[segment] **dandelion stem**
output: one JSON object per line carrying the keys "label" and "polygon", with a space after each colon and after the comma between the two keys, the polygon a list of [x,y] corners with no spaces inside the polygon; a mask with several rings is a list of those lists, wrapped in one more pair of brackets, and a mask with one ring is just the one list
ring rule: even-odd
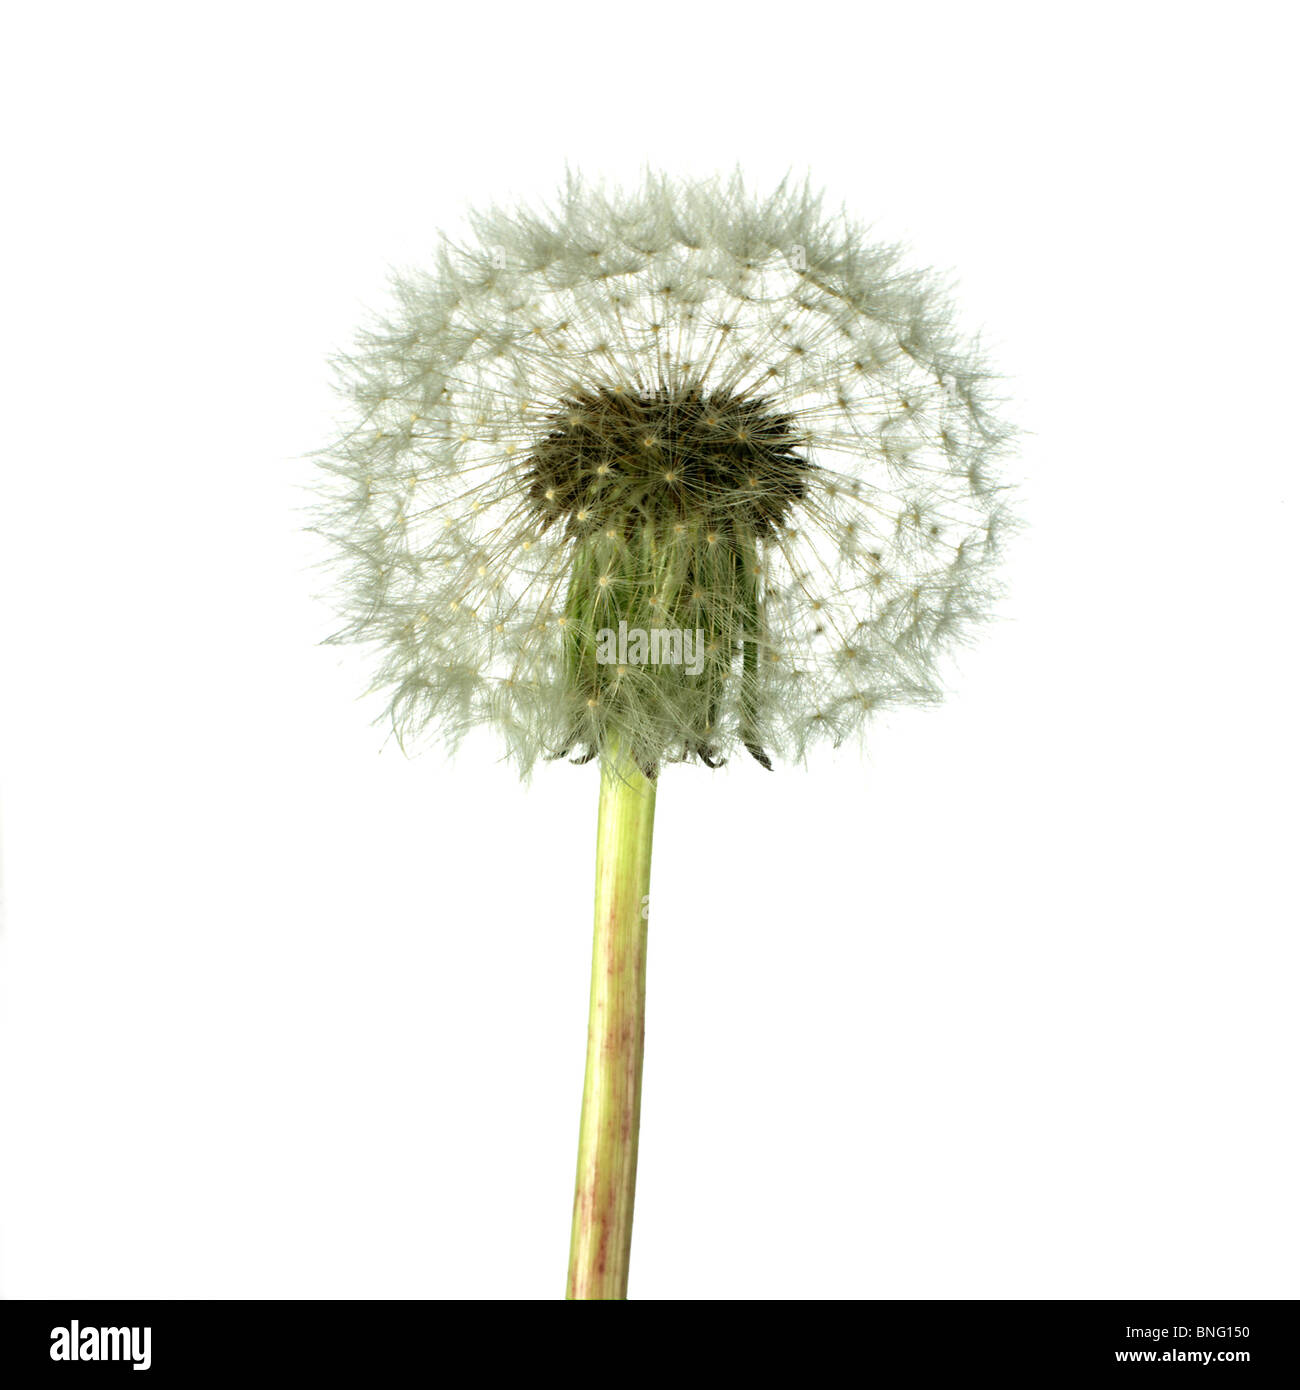
{"label": "dandelion stem", "polygon": [[637,1161],[644,1035],[645,983],[649,880],[656,787],[629,753],[607,746],[603,760],[597,836],[595,914],[587,1054],[581,1118],[567,1295],[571,1299],[626,1299]]}

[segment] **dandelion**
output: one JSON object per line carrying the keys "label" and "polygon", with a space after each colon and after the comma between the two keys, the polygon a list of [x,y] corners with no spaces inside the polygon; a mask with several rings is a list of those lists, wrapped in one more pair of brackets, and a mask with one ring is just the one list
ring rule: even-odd
{"label": "dandelion", "polygon": [[859,735],[877,711],[939,699],[942,655],[986,616],[996,591],[990,572],[1008,521],[994,468],[1009,436],[989,405],[988,374],[977,354],[954,334],[948,302],[932,281],[842,216],[829,216],[807,186],[753,197],[738,177],[687,184],[651,175],[634,191],[608,193],[571,178],[552,211],[493,211],[474,218],[470,245],[443,244],[433,271],[396,280],[396,306],[340,365],[349,429],[320,460],[329,473],[319,528],[335,542],[345,624],[335,638],[372,646],[394,731],[404,743],[492,725],[524,774],[542,758],[601,763],[592,1008],[568,1292],[574,1297],[625,1297],[639,1108],[647,896],[656,777],[667,762],[719,766],[739,754],[767,768]]}

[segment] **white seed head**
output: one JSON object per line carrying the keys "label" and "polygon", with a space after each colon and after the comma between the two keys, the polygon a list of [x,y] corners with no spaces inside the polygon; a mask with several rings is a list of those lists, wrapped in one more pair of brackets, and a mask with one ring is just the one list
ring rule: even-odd
{"label": "white seed head", "polygon": [[[990,566],[1009,523],[993,468],[1011,433],[992,414],[983,362],[952,333],[950,306],[928,275],[905,268],[895,247],[874,245],[847,219],[827,216],[808,188],[752,196],[737,177],[686,184],[651,176],[629,193],[592,189],[572,177],[553,212],[492,212],[474,217],[475,246],[442,246],[434,271],[397,277],[394,308],[338,366],[351,417],[341,438],[319,457],[328,474],[317,527],[335,542],[344,625],[333,640],[372,643],[399,737],[433,733],[453,741],[475,724],[496,725],[521,768],[576,748],[599,754],[617,735],[650,771],[666,760],[697,757],[711,766],[741,745],[769,766],[769,751],[798,759],[814,742],[842,742],[879,709],[939,698],[938,658],[986,615],[995,592]],[[637,625],[701,633],[702,669],[597,660],[600,633]]]}

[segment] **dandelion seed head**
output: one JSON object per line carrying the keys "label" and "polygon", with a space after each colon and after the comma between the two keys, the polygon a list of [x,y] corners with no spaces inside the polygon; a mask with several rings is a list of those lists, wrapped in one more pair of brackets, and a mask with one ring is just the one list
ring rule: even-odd
{"label": "dandelion seed head", "polygon": [[[572,177],[552,210],[487,212],[473,219],[470,245],[443,244],[432,270],[397,277],[392,308],[338,364],[349,415],[343,435],[319,457],[325,472],[318,528],[334,542],[343,624],[335,639],[371,645],[393,724],[404,743],[494,725],[523,771],[543,756],[600,754],[616,736],[648,770],[685,757],[713,766],[741,747],[765,765],[859,733],[875,711],[939,698],[943,652],[969,637],[997,594],[993,565],[1011,522],[995,472],[1011,433],[995,418],[986,367],[953,331],[950,305],[929,276],[907,268],[897,248],[873,244],[848,218],[827,215],[810,189],[783,185],[767,197],[751,194],[738,177],[683,184],[655,174],[631,191],[602,191]],[[630,629],[700,634],[699,666],[599,660],[602,632]]]}

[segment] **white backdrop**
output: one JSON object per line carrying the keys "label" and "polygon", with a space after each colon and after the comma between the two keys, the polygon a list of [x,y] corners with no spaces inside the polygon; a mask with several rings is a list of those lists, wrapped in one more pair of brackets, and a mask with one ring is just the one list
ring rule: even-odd
{"label": "white backdrop", "polygon": [[455,758],[406,758],[371,722],[364,661],[317,644],[331,627],[302,527],[308,451],[328,441],[336,414],[325,362],[384,295],[388,265],[419,265],[477,202],[550,195],[566,167],[634,179],[644,164],[693,175],[740,165],[759,187],[792,168],[957,280],[965,326],[982,330],[1023,427],[1021,516],[1003,618],[953,670],[949,704],[877,724],[868,750],[792,770],[668,768],[658,801],[641,1167],[630,1292],[643,1298],[1297,1297],[1295,552],[1293,103],[1282,5],[699,5],[649,6],[421,5],[32,6],[7,22],[3,549],[3,1292],[8,1296],[553,1297],[563,1292],[583,1063],[597,772],[558,764],[521,787],[486,734]]}

